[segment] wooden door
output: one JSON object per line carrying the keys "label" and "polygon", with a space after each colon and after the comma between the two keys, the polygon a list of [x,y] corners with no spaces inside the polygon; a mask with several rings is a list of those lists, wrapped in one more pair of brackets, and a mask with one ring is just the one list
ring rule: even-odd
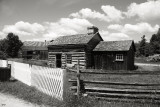
{"label": "wooden door", "polygon": [[62,55],[60,54],[56,54],[56,66],[57,68],[61,68],[62,63],[61,59]]}

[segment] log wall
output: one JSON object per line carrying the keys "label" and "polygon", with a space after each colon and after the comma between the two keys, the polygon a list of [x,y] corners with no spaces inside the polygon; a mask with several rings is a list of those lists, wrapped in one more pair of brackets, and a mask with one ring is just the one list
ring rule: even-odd
{"label": "log wall", "polygon": [[[49,52],[48,55],[49,56],[48,60],[48,64],[52,67],[56,67],[56,54],[61,54],[62,55],[61,59],[62,63],[62,68],[67,67],[71,67],[75,68],[77,65],[78,60],[81,62],[79,62],[81,70],[82,68],[86,68],[86,53],[84,52]],[[66,57],[67,59],[66,55],[69,54],[73,55],[72,56],[72,63],[71,64],[67,64]]]}

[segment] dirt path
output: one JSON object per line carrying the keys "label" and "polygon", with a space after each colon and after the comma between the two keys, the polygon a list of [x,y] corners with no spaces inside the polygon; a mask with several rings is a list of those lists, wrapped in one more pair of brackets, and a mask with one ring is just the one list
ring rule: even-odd
{"label": "dirt path", "polygon": [[25,101],[17,98],[11,95],[6,94],[2,93],[0,93],[0,107],[40,107],[38,105],[32,104]]}

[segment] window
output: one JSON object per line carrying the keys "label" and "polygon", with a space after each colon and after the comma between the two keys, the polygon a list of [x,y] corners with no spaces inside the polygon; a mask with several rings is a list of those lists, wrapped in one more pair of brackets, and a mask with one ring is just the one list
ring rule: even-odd
{"label": "window", "polygon": [[116,61],[123,61],[123,54],[116,54]]}
{"label": "window", "polygon": [[67,59],[66,57],[66,61],[68,64],[72,64],[72,55],[71,54],[68,54],[66,55]]}

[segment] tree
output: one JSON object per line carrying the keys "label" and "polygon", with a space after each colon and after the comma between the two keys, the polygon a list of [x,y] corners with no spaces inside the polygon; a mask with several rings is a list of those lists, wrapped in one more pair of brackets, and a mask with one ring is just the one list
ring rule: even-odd
{"label": "tree", "polygon": [[146,49],[145,51],[146,47],[146,39],[144,34],[141,38],[141,40],[139,44],[139,51],[140,55],[145,56]]}
{"label": "tree", "polygon": [[21,42],[22,41],[18,39],[20,38],[16,35],[12,33],[9,33],[6,38],[5,40],[4,38],[5,43],[7,44],[6,47],[7,47],[6,51],[7,55],[13,58],[17,57],[18,55],[18,53],[21,48],[21,46],[24,44]]}
{"label": "tree", "polygon": [[151,50],[152,50],[154,54],[160,54],[160,28],[158,32],[156,33],[158,34],[153,34],[150,40]]}

